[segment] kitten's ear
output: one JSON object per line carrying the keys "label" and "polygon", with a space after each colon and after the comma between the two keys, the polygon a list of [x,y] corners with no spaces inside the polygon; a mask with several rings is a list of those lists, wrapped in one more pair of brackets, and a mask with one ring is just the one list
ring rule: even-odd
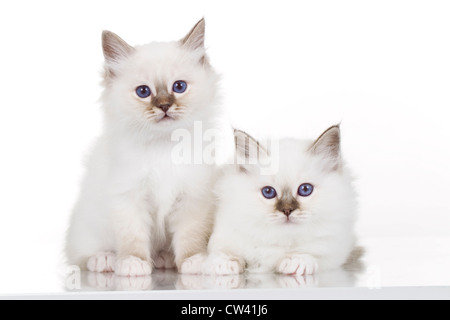
{"label": "kitten's ear", "polygon": [[340,142],[341,138],[339,125],[335,125],[326,130],[310,147],[309,150],[313,155],[317,155],[323,158],[326,162],[326,169],[331,171],[335,171],[340,169],[342,163],[341,158],[341,153]]}
{"label": "kitten's ear", "polygon": [[108,31],[103,31],[102,36],[102,42],[103,52],[107,66],[108,75],[114,75],[112,68],[115,64],[119,63],[120,61],[130,55],[135,49],[118,36],[112,32]]}
{"label": "kitten's ear", "polygon": [[235,161],[239,168],[242,172],[247,173],[256,165],[260,164],[260,160],[268,156],[266,149],[255,139],[251,136],[245,132],[240,130],[235,129],[234,133],[236,152],[236,157]]}
{"label": "kitten's ear", "polygon": [[106,61],[110,61],[117,62],[131,54],[135,49],[114,33],[109,31],[103,31],[102,36],[102,44],[104,56]]}
{"label": "kitten's ear", "polygon": [[205,20],[203,17],[191,30],[180,42],[183,47],[193,50],[202,49],[204,49],[205,31]]}

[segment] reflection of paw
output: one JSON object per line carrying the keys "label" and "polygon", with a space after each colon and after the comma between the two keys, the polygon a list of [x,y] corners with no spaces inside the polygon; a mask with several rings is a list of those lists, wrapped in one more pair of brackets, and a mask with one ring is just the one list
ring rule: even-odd
{"label": "reflection of paw", "polygon": [[115,254],[111,252],[101,252],[89,258],[87,262],[87,267],[89,271],[101,273],[104,272],[114,272],[115,258]]}
{"label": "reflection of paw", "polygon": [[144,276],[128,277],[116,276],[116,290],[123,291],[134,291],[151,290],[152,288],[152,277],[150,276]]}
{"label": "reflection of paw", "polygon": [[223,275],[215,277],[215,288],[222,289],[234,289],[243,288],[245,285],[245,277],[241,274],[236,274],[232,275]]}
{"label": "reflection of paw", "polygon": [[313,275],[317,270],[318,266],[315,258],[310,255],[304,254],[298,255],[292,255],[288,257],[283,259],[280,263],[277,268],[277,272],[284,274],[309,275]]}
{"label": "reflection of paw", "polygon": [[219,256],[209,262],[208,273],[218,275],[237,275],[243,273],[243,266],[238,259],[231,258],[227,256]]}
{"label": "reflection of paw", "polygon": [[116,260],[115,271],[116,275],[125,277],[130,276],[146,276],[151,275],[152,271],[152,267],[150,263],[139,258],[134,256],[127,256]]}
{"label": "reflection of paw", "polygon": [[201,274],[203,265],[206,259],[206,255],[201,253],[199,253],[184,260],[181,264],[180,269],[179,267],[179,272],[183,274]]}
{"label": "reflection of paw", "polygon": [[210,289],[206,286],[205,285],[204,280],[202,276],[201,275],[187,274],[180,274],[178,277],[176,284],[176,289],[187,290],[188,290]]}
{"label": "reflection of paw", "polygon": [[114,277],[115,277],[114,273],[107,273],[89,272],[87,275],[87,282],[89,286],[89,287],[93,288],[97,290],[113,290],[115,287],[115,281]]}
{"label": "reflection of paw", "polygon": [[171,269],[175,267],[175,263],[173,254],[169,252],[163,251],[161,251],[158,255],[154,261],[155,268],[160,269]]}
{"label": "reflection of paw", "polygon": [[309,287],[313,287],[317,286],[317,283],[316,279],[314,275],[300,275],[296,274],[298,275],[278,275],[278,282],[281,288],[294,288]]}
{"label": "reflection of paw", "polygon": [[89,272],[87,275],[87,283],[89,287],[98,290],[116,290],[120,291],[141,290],[147,290],[152,289],[152,280],[151,276],[129,277],[124,277],[118,276],[113,273],[103,273]]}

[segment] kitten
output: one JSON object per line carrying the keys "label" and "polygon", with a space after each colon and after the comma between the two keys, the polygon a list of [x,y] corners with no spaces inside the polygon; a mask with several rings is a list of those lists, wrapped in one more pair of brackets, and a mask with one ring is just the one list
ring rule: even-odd
{"label": "kitten", "polygon": [[212,226],[211,207],[211,193],[215,171],[213,164],[175,164],[171,153],[176,143],[170,138],[176,128],[193,134],[195,122],[200,122],[204,130],[215,127],[219,118],[218,93],[218,76],[209,64],[204,45],[205,22],[202,18],[182,40],[171,42],[156,42],[140,46],[132,47],[112,32],[104,31],[102,37],[105,61],[104,70],[104,89],[102,97],[104,116],[104,132],[97,142],[87,163],[87,172],[83,182],[80,197],[74,209],[67,235],[66,248],[68,262],[96,272],[113,272],[122,276],[139,276],[151,274],[153,268],[171,268],[175,266],[182,272],[192,272],[189,258],[195,254],[205,251]]}
{"label": "kitten", "polygon": [[[283,274],[312,274],[320,269],[334,269],[345,263],[354,247],[355,240],[354,225],[356,214],[356,196],[352,184],[352,178],[341,157],[340,144],[340,126],[333,126],[327,130],[314,142],[308,142],[291,139],[284,139],[279,141],[279,150],[267,150],[258,142],[242,131],[235,131],[238,159],[245,160],[236,165],[219,180],[216,191],[219,200],[214,229],[208,247],[209,256],[203,264],[203,273],[221,275],[242,273],[246,269],[250,272],[275,272]],[[267,164],[278,162],[278,171],[271,174],[261,174],[262,163]]]}

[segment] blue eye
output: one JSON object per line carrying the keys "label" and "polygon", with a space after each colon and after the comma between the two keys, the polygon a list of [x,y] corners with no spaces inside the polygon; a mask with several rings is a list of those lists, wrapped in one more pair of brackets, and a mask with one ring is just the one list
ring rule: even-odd
{"label": "blue eye", "polygon": [[277,192],[276,191],[273,187],[267,186],[263,188],[262,187],[261,193],[262,191],[263,196],[268,199],[272,199],[276,197],[277,196]]}
{"label": "blue eye", "polygon": [[145,85],[142,85],[136,88],[136,94],[141,98],[146,98],[150,96],[151,95],[151,91],[149,87]]}
{"label": "blue eye", "polygon": [[184,93],[186,91],[187,87],[187,83],[184,81],[176,81],[173,85],[173,91],[177,93]]}
{"label": "blue eye", "polygon": [[313,185],[312,185],[308,183],[304,183],[303,185],[302,183],[298,189],[298,194],[303,197],[307,197],[311,195],[314,189]]}

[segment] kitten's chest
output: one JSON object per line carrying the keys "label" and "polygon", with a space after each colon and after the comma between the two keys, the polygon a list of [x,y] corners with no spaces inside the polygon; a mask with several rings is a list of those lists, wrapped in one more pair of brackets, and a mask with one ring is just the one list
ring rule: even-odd
{"label": "kitten's chest", "polygon": [[172,185],[171,181],[178,175],[179,169],[174,166],[171,160],[170,153],[170,149],[166,147],[140,146],[124,143],[117,143],[106,157],[109,161],[109,168],[107,176],[107,187],[119,193],[123,193],[130,192],[134,190],[145,193],[152,189],[156,190],[166,188],[170,185]]}
{"label": "kitten's chest", "polygon": [[173,158],[171,148],[160,148],[153,150],[149,150],[143,158],[145,161],[141,164],[143,181],[146,186],[148,192],[154,200],[159,203],[174,203],[178,197],[183,194],[191,194],[202,185],[206,184],[211,180],[212,170],[211,166],[196,164],[178,164]]}
{"label": "kitten's chest", "polygon": [[180,195],[193,192],[206,182],[211,180],[212,170],[211,166],[196,164],[178,164],[173,158],[172,152],[173,148],[170,144],[153,145],[141,146],[137,148],[132,148],[128,145],[124,148],[118,149],[113,156],[114,161],[111,174],[116,177],[111,181],[111,187],[121,193],[135,190],[144,196],[152,207],[168,207],[173,204]]}
{"label": "kitten's chest", "polygon": [[166,147],[160,148],[150,148],[142,154],[140,163],[136,167],[140,169],[140,174],[142,181],[151,192],[160,195],[176,192],[179,188],[175,182],[178,181],[178,184],[183,184],[183,171],[187,171],[184,173],[188,175],[188,169],[175,165],[172,159],[170,149]]}

